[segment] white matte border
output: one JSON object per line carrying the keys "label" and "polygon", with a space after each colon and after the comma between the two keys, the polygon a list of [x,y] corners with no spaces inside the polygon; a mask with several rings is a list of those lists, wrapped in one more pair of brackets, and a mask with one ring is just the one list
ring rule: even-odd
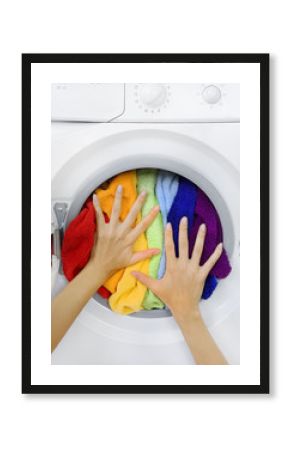
{"label": "white matte border", "polygon": [[[32,193],[31,234],[31,341],[32,345],[31,364],[31,385],[75,385],[116,384],[207,385],[258,385],[260,381],[260,176],[260,65],[256,63],[141,63],[95,63],[58,64],[54,63],[33,63],[31,73],[31,160]],[[51,365],[50,344],[50,285],[51,281],[50,268],[50,240],[44,236],[50,236],[50,194],[51,188],[50,125],[51,83],[61,83],[119,82],[214,83],[240,83],[241,139],[240,162],[241,172],[240,185],[241,267],[240,271],[241,287],[240,293],[241,335],[241,358],[239,366],[200,366],[192,365],[168,366],[112,365],[89,365],[71,366]]]}

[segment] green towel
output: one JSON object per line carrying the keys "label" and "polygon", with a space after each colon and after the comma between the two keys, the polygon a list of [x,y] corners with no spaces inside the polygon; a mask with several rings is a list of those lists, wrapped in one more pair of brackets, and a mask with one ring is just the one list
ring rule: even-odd
{"label": "green towel", "polygon": [[[159,248],[161,251],[158,255],[153,256],[150,260],[149,267],[149,277],[157,278],[163,245],[163,226],[161,213],[159,212],[155,219],[145,232],[148,244],[148,248]],[[146,216],[154,206],[159,205],[155,193],[155,188],[157,177],[157,169],[139,169],[137,172],[137,189],[139,193],[146,189],[147,195],[146,200],[142,208],[142,218]],[[163,303],[151,290],[147,290],[142,305],[144,309],[149,310],[156,308],[160,309],[165,307]]]}

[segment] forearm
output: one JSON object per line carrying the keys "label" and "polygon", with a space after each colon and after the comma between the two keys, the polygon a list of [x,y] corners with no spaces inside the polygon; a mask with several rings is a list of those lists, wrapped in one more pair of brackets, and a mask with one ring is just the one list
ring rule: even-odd
{"label": "forearm", "polygon": [[189,316],[184,319],[177,320],[189,348],[195,360],[196,364],[201,365],[226,365],[227,362],[208,330],[203,320],[199,311],[194,311]]}
{"label": "forearm", "polygon": [[98,273],[92,265],[88,264],[54,299],[52,303],[51,316],[51,351],[53,351],[88,301],[104,282],[106,278],[106,274]]}

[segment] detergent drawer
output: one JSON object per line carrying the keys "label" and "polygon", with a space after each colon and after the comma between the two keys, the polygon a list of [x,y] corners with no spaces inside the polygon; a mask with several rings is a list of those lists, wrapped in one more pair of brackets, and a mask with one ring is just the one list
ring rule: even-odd
{"label": "detergent drawer", "polygon": [[124,84],[109,84],[95,83],[83,84],[75,83],[71,84],[67,83],[59,83],[57,84],[52,84],[51,109],[51,117],[52,121],[85,122],[108,122],[114,119],[123,113],[124,109]]}

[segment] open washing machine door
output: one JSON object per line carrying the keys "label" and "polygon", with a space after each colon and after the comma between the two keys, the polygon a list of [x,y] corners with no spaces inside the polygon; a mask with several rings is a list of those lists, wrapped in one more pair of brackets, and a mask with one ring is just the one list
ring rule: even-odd
{"label": "open washing machine door", "polygon": [[[62,225],[64,229],[79,212],[86,199],[101,183],[120,172],[147,167],[167,170],[184,176],[199,186],[208,196],[214,204],[221,219],[224,237],[224,245],[228,253],[233,269],[229,277],[221,281],[210,300],[201,302],[201,310],[205,321],[216,341],[231,364],[239,364],[239,170],[229,159],[212,147],[197,139],[172,127],[138,126],[127,129],[115,124],[110,126],[110,133],[102,138],[92,138],[90,144],[79,148],[64,164],[60,164],[52,180],[52,206],[55,212],[58,204],[67,205]],[[111,311],[107,306],[105,301],[96,295],[86,306],[52,356],[52,363],[60,364],[192,364],[192,359],[187,349],[180,331],[168,311],[141,312],[130,316],[121,316]],[[60,269],[54,293],[66,284]],[[88,332],[86,341],[81,342],[80,335],[85,328]]]}

